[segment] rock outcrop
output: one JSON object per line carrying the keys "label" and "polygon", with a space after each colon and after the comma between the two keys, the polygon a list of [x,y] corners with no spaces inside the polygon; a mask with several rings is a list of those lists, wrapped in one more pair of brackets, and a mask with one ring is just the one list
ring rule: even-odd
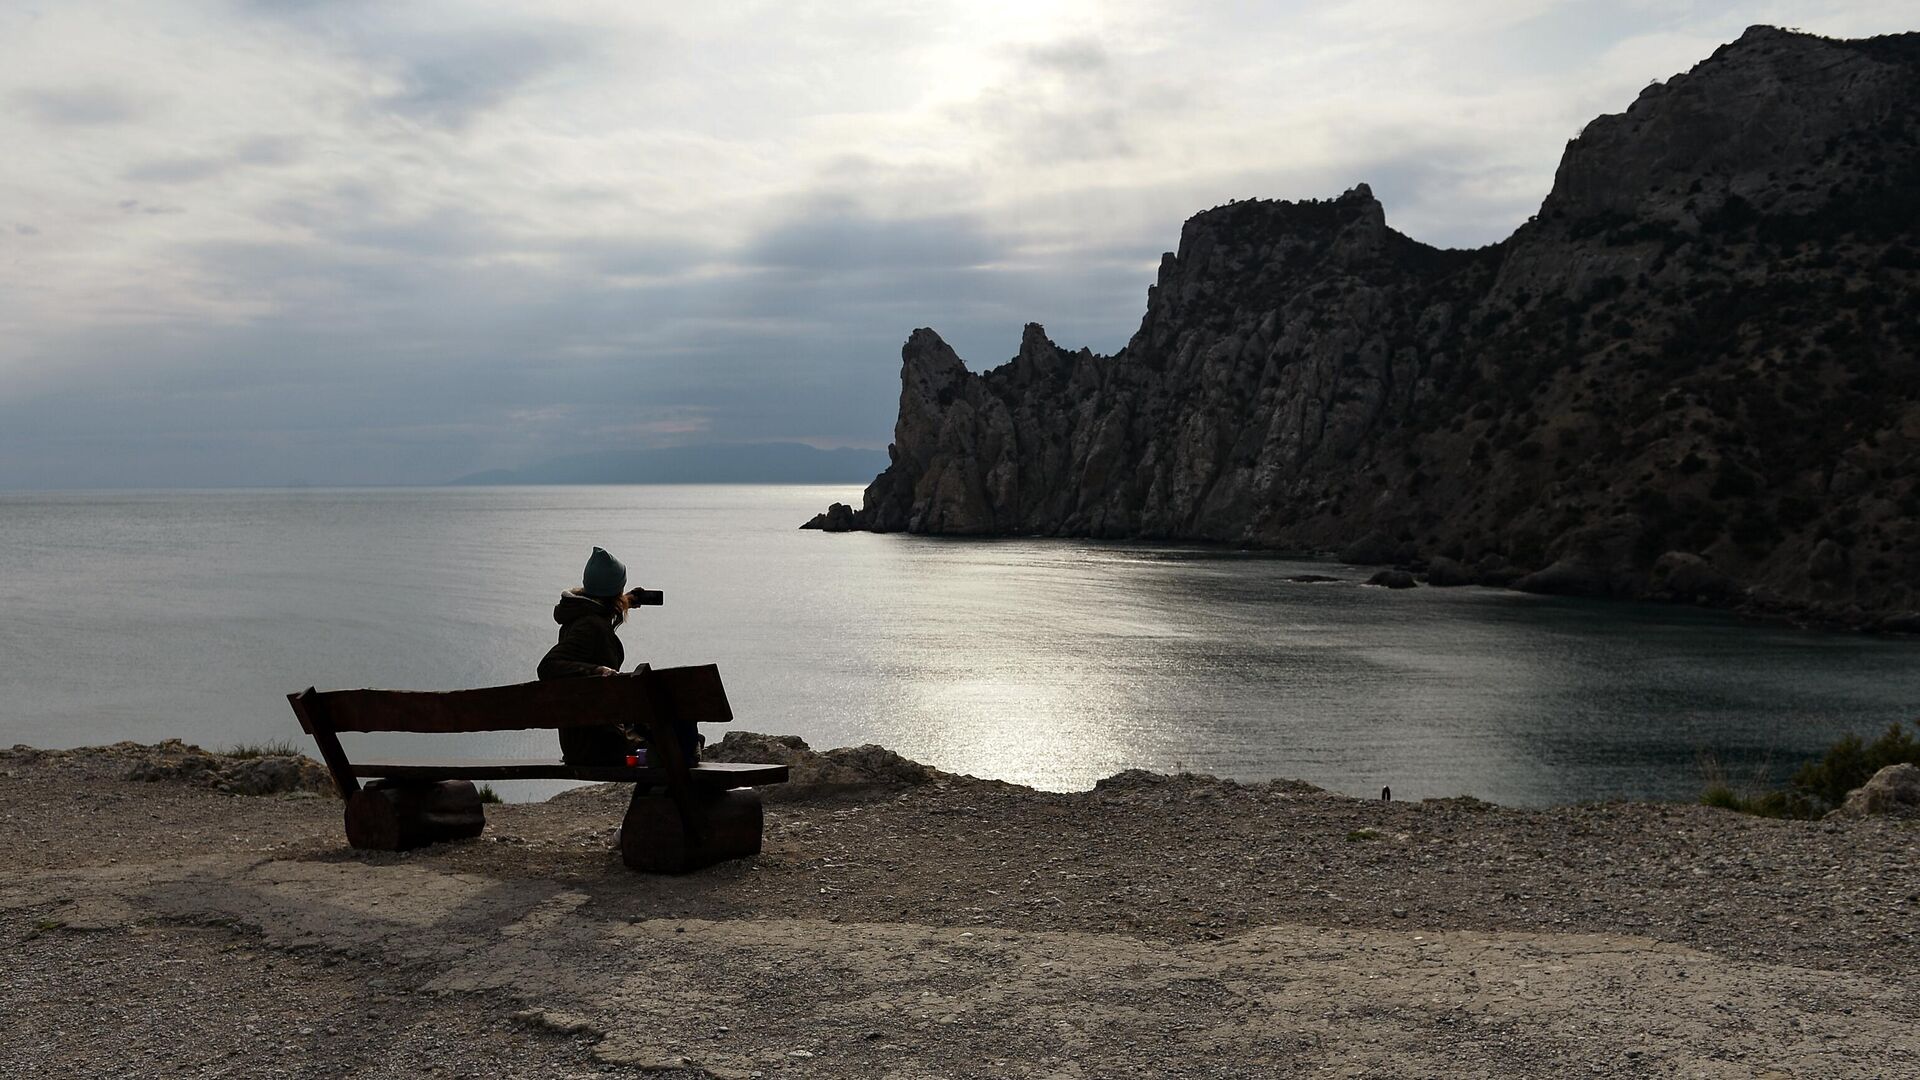
{"label": "rock outcrop", "polygon": [[734,731],[702,752],[702,760],[790,766],[790,782],[761,789],[762,798],[772,801],[813,799],[825,796],[866,793],[929,783],[947,775],[874,744],[815,751],[799,736]]}
{"label": "rock outcrop", "polygon": [[1414,575],[1410,571],[1395,569],[1384,569],[1375,573],[1365,584],[1397,590],[1417,587],[1418,583]]}
{"label": "rock outcrop", "polygon": [[334,782],[322,764],[297,753],[236,754],[212,752],[170,739],[153,748],[153,753],[128,771],[128,781],[187,783],[240,795],[270,795],[303,792],[325,795],[334,794]]}
{"label": "rock outcrop", "polygon": [[1920,767],[1906,762],[1881,767],[1863,786],[1852,791],[1841,806],[1835,809],[1831,816],[1844,817],[1896,816],[1907,817],[1920,816]]}
{"label": "rock outcrop", "polygon": [[126,741],[109,745],[61,749],[38,749],[17,744],[9,752],[18,760],[41,767],[57,764],[81,772],[128,781],[183,784],[239,795],[334,795],[335,785],[325,766],[290,747],[277,745],[249,750],[210,751],[174,738],[153,745]]}
{"label": "rock outcrop", "polygon": [[915,330],[903,349],[902,391],[890,466],[868,487],[861,509],[836,508],[809,524],[827,529],[1199,540],[1284,550],[1339,551],[1350,561],[1419,569],[1438,556],[1474,570],[1474,580],[1553,592],[1674,598],[1860,621],[1920,609],[1920,33],[1841,42],[1757,26],[1688,73],[1648,88],[1624,113],[1597,118],[1569,145],[1541,211],[1503,243],[1465,252],[1435,249],[1395,232],[1365,184],[1328,201],[1231,203],[1194,216],[1162,263],[1138,332],[1112,357],[1060,348],[1030,324],[1012,361],[975,375],[932,329]]}

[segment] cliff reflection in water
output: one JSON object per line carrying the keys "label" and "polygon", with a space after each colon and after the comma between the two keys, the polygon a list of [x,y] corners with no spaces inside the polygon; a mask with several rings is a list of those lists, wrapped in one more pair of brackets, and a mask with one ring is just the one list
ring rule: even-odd
{"label": "cliff reflection in water", "polygon": [[[1702,748],[1731,759],[1811,753],[1846,731],[1866,732],[1920,713],[1920,669],[1914,642],[1748,625],[1693,609],[1559,600],[1480,589],[1370,590],[1338,567],[1223,551],[1046,540],[972,541],[794,531],[807,509],[850,493],[814,487],[610,487],[118,494],[0,495],[0,580],[9,583],[8,618],[0,627],[0,689],[10,741],[57,745],[177,736],[216,746],[299,736],[281,695],[307,685],[445,688],[527,680],[554,632],[547,612],[593,543],[627,560],[633,583],[666,590],[667,606],[642,612],[622,633],[631,661],[720,663],[742,729],[798,733],[819,747],[874,741],[943,768],[1058,789],[1084,788],[1121,768],[1191,769],[1247,780],[1292,777],[1360,795],[1390,784],[1399,798],[1466,793],[1510,804],[1615,797],[1692,797]],[[462,747],[475,756],[549,753],[551,734],[498,733]],[[103,581],[139,583],[109,606],[76,602]],[[391,752],[445,752],[433,740],[393,740]],[[1300,585],[1286,579],[1304,573],[1346,574],[1348,582]]]}

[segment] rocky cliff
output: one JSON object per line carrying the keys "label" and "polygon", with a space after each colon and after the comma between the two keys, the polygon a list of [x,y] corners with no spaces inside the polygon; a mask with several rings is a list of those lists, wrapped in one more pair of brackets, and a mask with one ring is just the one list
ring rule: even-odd
{"label": "rocky cliff", "polygon": [[1678,598],[1898,626],[1920,597],[1920,33],[1841,42],[1757,26],[1688,73],[1650,87],[1624,112],[1595,119],[1569,144],[1541,211],[1504,242],[1474,251],[1437,250],[1395,232],[1366,185],[1328,201],[1231,203],[1194,216],[1163,260],[1138,332],[1112,357],[1063,350],[1030,324],[1012,362],[975,375],[931,329],[916,330],[903,348],[902,394],[890,466],[867,488],[862,509],[837,506],[808,524],[829,529],[1204,540],[1286,550],[1339,551],[1352,562],[1408,564],[1436,584],[1483,581],[1557,592]]}

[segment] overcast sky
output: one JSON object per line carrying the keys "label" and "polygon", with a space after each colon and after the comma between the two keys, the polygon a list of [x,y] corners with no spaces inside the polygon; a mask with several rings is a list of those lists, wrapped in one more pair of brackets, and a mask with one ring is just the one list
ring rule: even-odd
{"label": "overcast sky", "polygon": [[0,487],[430,482],[561,453],[690,442],[800,439],[823,445],[885,445],[893,425],[899,345],[915,326],[936,327],[978,371],[1005,361],[1030,319],[1066,346],[1115,351],[1136,327],[1157,262],[1190,214],[1233,198],[1324,198],[1366,180],[1399,230],[1436,245],[1480,245],[1501,239],[1538,206],[1565,142],[1594,114],[1622,110],[1646,83],[1686,69],[1757,21],[1843,37],[1920,29],[1911,0],[1816,3],[1494,0],[1386,3],[1016,2],[333,2],[293,0],[0,3]]}

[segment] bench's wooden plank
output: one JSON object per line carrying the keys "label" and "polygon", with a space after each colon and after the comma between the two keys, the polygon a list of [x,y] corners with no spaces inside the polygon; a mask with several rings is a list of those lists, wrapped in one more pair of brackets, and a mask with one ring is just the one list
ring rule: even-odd
{"label": "bench's wooden plank", "polygon": [[[354,776],[426,780],[462,779],[475,780],[572,779],[596,782],[628,782],[658,784],[666,782],[665,769],[643,767],[571,765],[551,759],[525,760],[455,760],[427,763],[353,763],[349,769]],[[688,777],[695,786],[706,788],[732,788],[784,783],[790,778],[788,766],[724,762],[702,762],[691,766]]]}
{"label": "bench's wooden plank", "polygon": [[[310,711],[316,703],[324,710],[327,726],[336,732],[381,732],[452,733],[600,725],[615,721],[642,722],[655,711],[655,694],[682,721],[723,724],[733,718],[716,665],[704,665],[654,670],[600,678],[565,679],[476,689],[439,692],[362,689],[308,692],[305,703]],[[302,728],[315,735],[307,714],[301,713]]]}
{"label": "bench's wooden plank", "polygon": [[664,669],[648,669],[657,708],[664,708],[668,714],[680,722],[706,723],[729,722],[733,714],[716,664]]}
{"label": "bench's wooden plank", "polygon": [[318,700],[319,696],[314,688],[310,687],[301,693],[288,695],[289,701],[304,730],[313,736],[342,798],[349,799],[359,790],[359,784],[350,771],[349,762],[334,730],[327,721],[325,707]]}

